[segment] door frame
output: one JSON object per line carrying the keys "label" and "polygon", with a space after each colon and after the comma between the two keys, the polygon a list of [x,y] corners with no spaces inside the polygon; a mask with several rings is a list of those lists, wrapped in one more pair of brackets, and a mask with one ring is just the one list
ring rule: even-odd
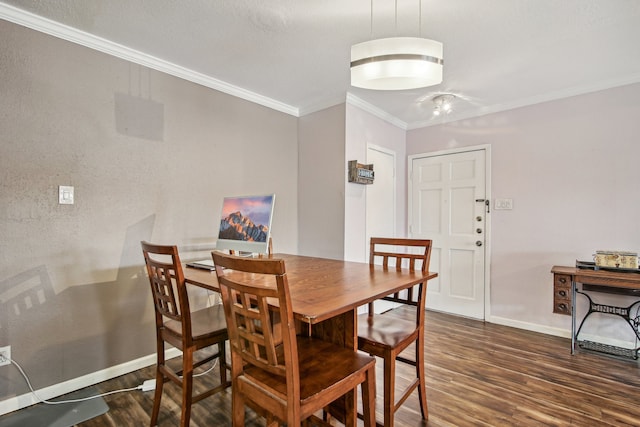
{"label": "door frame", "polygon": [[408,202],[407,207],[408,231],[410,231],[412,226],[412,220],[411,215],[413,202],[412,189],[413,184],[412,180],[413,166],[413,161],[420,158],[431,157],[454,154],[459,154],[474,151],[485,151],[485,198],[490,201],[490,208],[489,213],[485,215],[485,241],[484,274],[484,321],[491,318],[490,292],[491,286],[490,276],[491,258],[491,214],[494,210],[491,201],[491,144],[478,145],[414,154],[408,156],[407,173],[407,192]]}
{"label": "door frame", "polygon": [[[393,222],[392,226],[393,232],[393,237],[396,237],[397,233],[397,160],[397,154],[394,150],[376,145],[372,144],[367,144],[366,153],[367,158],[366,163],[371,163],[368,158],[369,150],[377,151],[391,156],[393,160],[394,169],[393,180],[393,217]],[[369,224],[365,222],[365,240],[369,231],[367,225]],[[365,192],[365,209],[368,202],[368,192]],[[369,241],[365,241],[366,249],[364,252],[368,254]]]}
{"label": "door frame", "polygon": [[[391,149],[373,144],[367,144],[366,151],[366,164],[372,164],[373,162],[369,155],[371,151],[375,151],[383,155],[390,156],[393,164],[393,170],[392,183],[393,191],[392,212],[392,222],[390,226],[392,232],[392,236],[379,236],[382,237],[397,237],[398,232],[397,227],[397,209],[398,177],[397,152]],[[401,304],[380,300],[376,300],[374,307],[374,312],[379,313],[394,308]],[[369,262],[370,249],[369,245],[370,241],[370,229],[369,215],[367,214],[365,221],[365,250],[366,258],[365,262]],[[366,187],[365,196],[365,208],[367,213],[369,212],[370,208],[369,204],[370,200],[370,191],[376,183],[374,179],[374,184]],[[367,313],[366,305],[358,308],[358,314]]]}

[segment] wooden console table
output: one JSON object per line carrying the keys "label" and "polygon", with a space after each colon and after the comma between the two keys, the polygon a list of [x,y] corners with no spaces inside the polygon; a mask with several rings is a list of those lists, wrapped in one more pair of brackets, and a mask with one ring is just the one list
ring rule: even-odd
{"label": "wooden console table", "polygon": [[[640,299],[627,307],[620,307],[594,303],[591,297],[583,291],[605,292],[636,296],[640,298],[640,273],[632,272],[625,272],[561,266],[554,266],[551,271],[554,275],[554,313],[571,315],[572,319],[571,326],[571,353],[573,354],[577,345],[581,348],[629,358],[637,359],[640,348],[628,349],[590,341],[578,340],[578,336],[585,320],[593,313],[601,313],[615,315],[622,317],[634,331],[636,337],[640,340],[639,326],[640,321],[639,317],[631,318],[630,314],[633,307],[640,303]],[[576,315],[575,302],[577,294],[583,294],[589,301],[589,309],[576,330]],[[582,283],[582,291],[577,290],[577,283]]]}

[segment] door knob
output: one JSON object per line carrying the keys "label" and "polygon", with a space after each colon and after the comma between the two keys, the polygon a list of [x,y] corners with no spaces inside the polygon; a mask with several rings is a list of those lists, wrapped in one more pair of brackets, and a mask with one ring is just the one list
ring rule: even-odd
{"label": "door knob", "polygon": [[479,247],[483,245],[482,241],[478,240],[475,244]]}

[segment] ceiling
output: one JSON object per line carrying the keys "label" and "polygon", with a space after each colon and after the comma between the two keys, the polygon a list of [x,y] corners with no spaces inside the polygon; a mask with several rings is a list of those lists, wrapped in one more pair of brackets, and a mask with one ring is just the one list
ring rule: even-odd
{"label": "ceiling", "polygon": [[[391,0],[107,0],[1,0],[0,7],[1,18],[114,54],[298,116],[348,101],[407,129],[467,118],[607,88],[640,82],[640,1],[634,0],[399,0]],[[371,39],[397,36],[419,36],[440,41],[444,44],[444,79],[440,85],[421,89],[400,91],[374,91],[350,87],[350,45]],[[433,117],[433,97],[441,93],[455,93],[454,112],[447,116]]]}

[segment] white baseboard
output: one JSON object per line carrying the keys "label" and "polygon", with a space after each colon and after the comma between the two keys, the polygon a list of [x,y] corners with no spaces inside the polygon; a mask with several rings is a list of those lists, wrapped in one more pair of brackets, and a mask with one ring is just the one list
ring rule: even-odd
{"label": "white baseboard", "polygon": [[503,325],[540,333],[567,338],[571,338],[571,332],[570,330],[546,326],[522,321],[495,316],[490,316],[487,320],[487,322]]}
{"label": "white baseboard", "polygon": [[[493,323],[541,333],[571,339],[571,331],[568,329],[557,328],[509,319],[495,316],[491,316],[487,321]],[[586,340],[623,348],[636,348],[636,343],[635,342],[616,339],[609,337],[590,334],[583,334],[582,331],[579,337],[582,340]]]}
{"label": "white baseboard", "polygon": [[[42,389],[36,390],[37,395],[42,399],[48,400],[107,380],[156,364],[156,353],[115,366],[111,367],[76,378],[60,383],[49,386]],[[29,406],[40,402],[31,392],[5,400],[0,402],[0,416]],[[182,355],[180,351],[174,348],[171,348],[166,350],[166,358],[172,358]]]}

